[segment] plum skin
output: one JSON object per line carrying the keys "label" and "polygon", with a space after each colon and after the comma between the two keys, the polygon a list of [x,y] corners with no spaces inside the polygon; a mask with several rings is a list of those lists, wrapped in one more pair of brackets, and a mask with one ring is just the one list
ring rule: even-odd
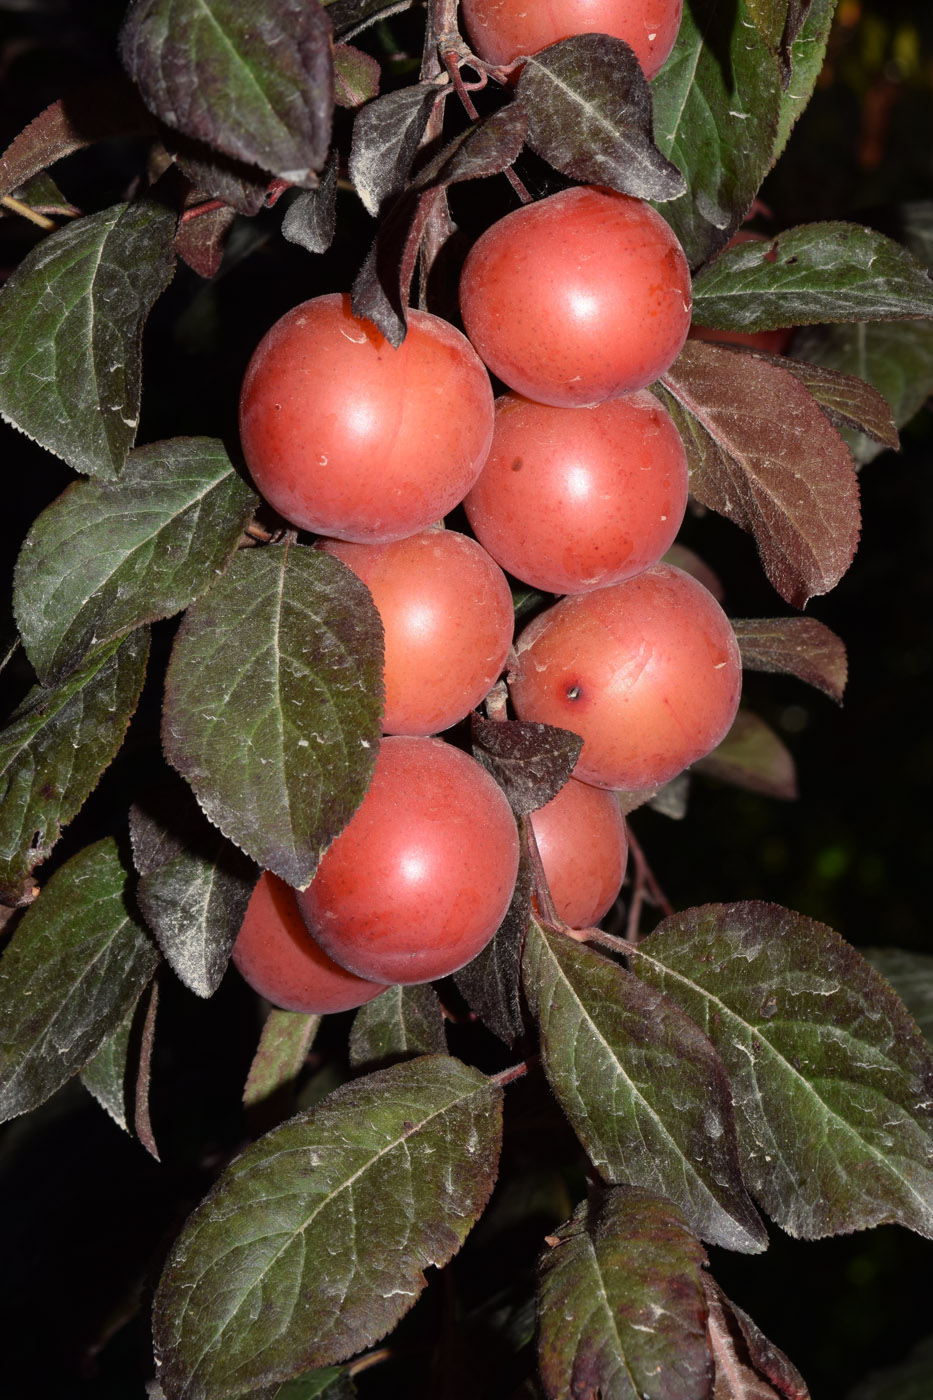
{"label": "plum skin", "polygon": [[585,740],[573,776],[600,787],[635,791],[663,784],[710,751],[726,736],[737,711],[741,690],[741,658],[731,623],[710,593],[694,578],[671,565],[659,564],[622,583],[563,599],[534,619],[519,636],[509,686],[514,708],[520,719],[553,724],[578,734]]}
{"label": "plum skin", "polygon": [[354,817],[326,852],[309,887],[298,895],[298,908],[315,939],[333,959],[363,978],[414,985],[448,975],[475,957],[495,934],[509,906],[518,870],[519,848],[517,827],[506,797],[492,777],[471,756],[437,738],[397,736],[381,739],[372,783]]}
{"label": "plum skin", "polygon": [[550,802],[530,814],[530,820],[557,915],[573,929],[587,928],[596,924],[606,915],[618,896],[625,874],[628,851],[626,828],[620,805],[614,793],[570,778]]}
{"label": "plum skin", "polygon": [[673,48],[682,19],[682,0],[461,0],[464,22],[476,55],[492,65],[503,66],[511,64],[521,55],[530,55],[551,44],[580,33],[607,34],[629,43],[649,80],[659,71]]}

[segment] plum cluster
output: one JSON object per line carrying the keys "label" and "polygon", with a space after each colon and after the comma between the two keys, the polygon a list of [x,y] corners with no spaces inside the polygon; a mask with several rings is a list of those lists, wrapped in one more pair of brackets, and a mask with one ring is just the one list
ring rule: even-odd
{"label": "plum cluster", "polygon": [[[308,889],[298,893],[267,872],[256,886],[234,952],[234,963],[254,988],[285,1009],[320,1012],[357,1007],[390,984],[424,982],[456,971],[482,949],[502,922],[513,893],[520,858],[517,825],[502,790],[472,757],[439,737],[478,706],[505,670],[516,716],[568,728],[584,740],[573,778],[531,820],[556,913],[573,928],[589,927],[603,917],[619,894],[628,850],[617,790],[653,789],[714,748],[730,728],[738,703],[742,671],[735,636],[717,602],[696,579],[661,561],[678,532],[687,502],[688,472],[682,440],[665,409],[647,388],[677,356],[690,329],[690,276],[683,252],[666,222],[645,203],[603,188],[577,187],[522,207],[482,234],[466,259],[460,286],[465,334],[427,312],[410,311],[406,339],[395,349],[370,322],[354,317],[348,295],[323,295],[292,310],[269,330],[251,358],[241,395],[241,439],[248,467],[265,498],[367,584],[384,626],[386,704],[374,778],[357,813],[326,853]],[[508,576],[557,598],[513,639],[514,612]],[[443,517],[461,503],[474,537],[443,527]],[[507,387],[494,402],[490,371]]]}

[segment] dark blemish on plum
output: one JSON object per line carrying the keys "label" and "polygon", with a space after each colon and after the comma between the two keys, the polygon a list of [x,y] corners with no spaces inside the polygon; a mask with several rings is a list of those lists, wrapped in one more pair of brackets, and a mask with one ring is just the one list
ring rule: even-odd
{"label": "dark blemish on plum", "polygon": [[511,468],[512,472],[517,472],[521,470],[523,466],[523,459],[520,457],[516,457],[513,462]]}
{"label": "dark blemish on plum", "polygon": [[582,688],[579,684],[573,683],[566,687],[565,695],[568,700],[574,702],[581,698],[582,692]]}

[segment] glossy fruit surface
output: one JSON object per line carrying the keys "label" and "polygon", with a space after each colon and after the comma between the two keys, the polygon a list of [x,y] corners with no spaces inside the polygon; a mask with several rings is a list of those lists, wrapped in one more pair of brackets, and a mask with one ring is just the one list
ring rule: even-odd
{"label": "glossy fruit surface", "polygon": [[385,676],[386,698],[383,729],[386,734],[432,735],[460,721],[484,698],[503,669],[512,640],[514,615],[511,593],[503,572],[475,540],[453,531],[433,529],[387,545],[369,545],[323,540],[320,547],[346,563],[369,588],[385,629]]}
{"label": "glossy fruit surface", "polygon": [[254,890],[232,953],[232,959],[241,976],[255,991],[281,1009],[309,1014],[323,1014],[355,1008],[372,999],[385,989],[386,985],[359,978],[334,962],[311,937],[298,910],[295,890],[271,872],[263,872]]}
{"label": "glossy fruit surface", "polygon": [[676,39],[682,16],[682,0],[460,0],[464,21],[475,54],[489,63],[502,66],[512,64],[520,55],[530,55],[555,42],[582,33],[603,33],[624,40],[634,50],[647,77],[652,77],[667,59]]}
{"label": "glossy fruit surface", "polygon": [[623,583],[563,599],[533,620],[517,640],[517,666],[510,680],[511,697],[519,718],[557,725],[581,735],[585,744],[573,774],[584,781],[619,790],[637,790],[662,784],[713,749],[727,734],[737,710],[741,687],[741,664],[737,642],[726,615],[700,582],[670,565],[660,564]]}
{"label": "glossy fruit surface", "polygon": [[625,823],[616,794],[571,778],[551,801],[531,814],[531,823],[557,914],[572,928],[581,929],[595,925],[610,909],[618,896],[625,875],[628,847]]}
{"label": "glossy fruit surface", "polygon": [[410,311],[407,339],[395,350],[369,322],[352,317],[349,296],[334,294],[303,303],[282,317],[261,340],[248,365],[240,399],[240,432],[244,455],[259,491],[289,522],[314,532],[348,540],[379,542],[402,538],[435,523],[462,499],[481,469],[491,440],[493,407],[489,377],[464,336],[448,323],[425,312]]}
{"label": "glossy fruit surface", "polygon": [[684,515],[688,491],[688,467],[682,440],[669,414],[649,391],[643,390],[587,408],[553,408],[510,393],[497,401],[493,442],[484,469],[463,503],[472,528],[483,546],[511,574],[535,588],[559,594],[580,592],[624,580],[657,562],[674,541]]}
{"label": "glossy fruit surface", "polygon": [[373,780],[357,813],[326,853],[309,888],[298,896],[299,909],[314,936],[333,958],[362,977],[409,985],[448,975],[473,958],[495,933],[510,903],[517,873],[519,849],[516,823],[503,792],[485,770],[467,754],[436,738],[390,737],[381,741]]}
{"label": "glossy fruit surface", "polygon": [[605,189],[577,186],[511,212],[481,235],[466,258],[460,284],[461,311],[468,336],[484,362],[508,387],[537,402],[565,407],[591,405],[650,384],[674,361],[686,338],[691,316],[691,284],[688,266],[679,243],[666,221],[644,202]]}

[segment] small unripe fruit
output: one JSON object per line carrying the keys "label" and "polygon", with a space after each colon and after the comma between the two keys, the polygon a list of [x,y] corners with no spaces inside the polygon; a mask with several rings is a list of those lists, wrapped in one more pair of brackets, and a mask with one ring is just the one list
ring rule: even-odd
{"label": "small unripe fruit", "polygon": [[403,538],[435,523],[461,501],[482,467],[491,441],[493,406],[489,377],[465,337],[447,322],[425,312],[410,311],[408,335],[396,350],[370,322],[353,317],[348,295],[326,295],[301,304],[281,318],[260,342],[247,367],[240,400],[241,443],[248,467],[260,492],[287,520],[304,529],[341,539],[375,543]]}
{"label": "small unripe fruit", "polygon": [[386,734],[428,735],[438,733],[463,719],[484,698],[503,669],[512,640],[514,615],[511,593],[502,570],[476,541],[454,531],[432,529],[393,543],[376,546],[324,540],[320,547],[344,562],[369,588],[384,626],[386,702],[382,728]]}
{"label": "small unripe fruit", "polygon": [[519,853],[517,827],[506,797],[492,778],[472,757],[438,739],[394,737],[381,740],[374,776],[362,804],[346,828],[326,852],[311,885],[297,897],[301,913],[313,935],[330,956],[362,977],[412,985],[448,975],[476,956],[496,932],[508,908],[517,876]]}
{"label": "small unripe fruit", "polygon": [[607,189],[577,186],[516,210],[482,233],[466,258],[460,284],[461,311],[468,336],[485,364],[511,388],[534,401],[557,406],[587,406],[649,385],[672,364],[686,339],[691,317],[691,283],[687,260],[670,226],[649,204]]}
{"label": "small unripe fruit", "polygon": [[556,912],[571,928],[580,929],[595,925],[610,909],[618,896],[625,875],[628,847],[624,818],[616,794],[571,778],[550,802],[531,814],[531,823]]}
{"label": "small unripe fruit", "polygon": [[590,33],[607,34],[629,43],[649,79],[658,72],[673,48],[682,18],[682,0],[461,0],[464,22],[476,55],[492,65],[504,66],[513,63],[519,56],[530,55],[549,45],[577,34]]}
{"label": "small unripe fruit", "polygon": [[242,977],[255,991],[281,1009],[309,1014],[324,1014],[356,1008],[384,991],[386,985],[359,978],[334,962],[312,938],[299,914],[295,890],[271,872],[263,872],[251,896],[232,954],[233,962]]}
{"label": "small unripe fruit", "polygon": [[559,594],[575,593],[625,580],[658,561],[672,543],[683,519],[688,493],[688,467],[682,440],[669,414],[649,391],[643,390],[587,408],[553,408],[508,393],[497,402],[493,443],[485,466],[464,504],[471,526],[483,546],[509,573],[535,588]]}
{"label": "small unripe fruit", "polygon": [[711,594],[693,578],[670,565],[658,564],[624,583],[565,598],[533,620],[518,639],[516,668],[510,678],[511,698],[519,718],[559,726],[579,734],[585,742],[573,774],[580,779],[608,789],[635,790],[658,786],[710,752],[726,735],[736,714],[741,690],[741,659],[731,624]]}

